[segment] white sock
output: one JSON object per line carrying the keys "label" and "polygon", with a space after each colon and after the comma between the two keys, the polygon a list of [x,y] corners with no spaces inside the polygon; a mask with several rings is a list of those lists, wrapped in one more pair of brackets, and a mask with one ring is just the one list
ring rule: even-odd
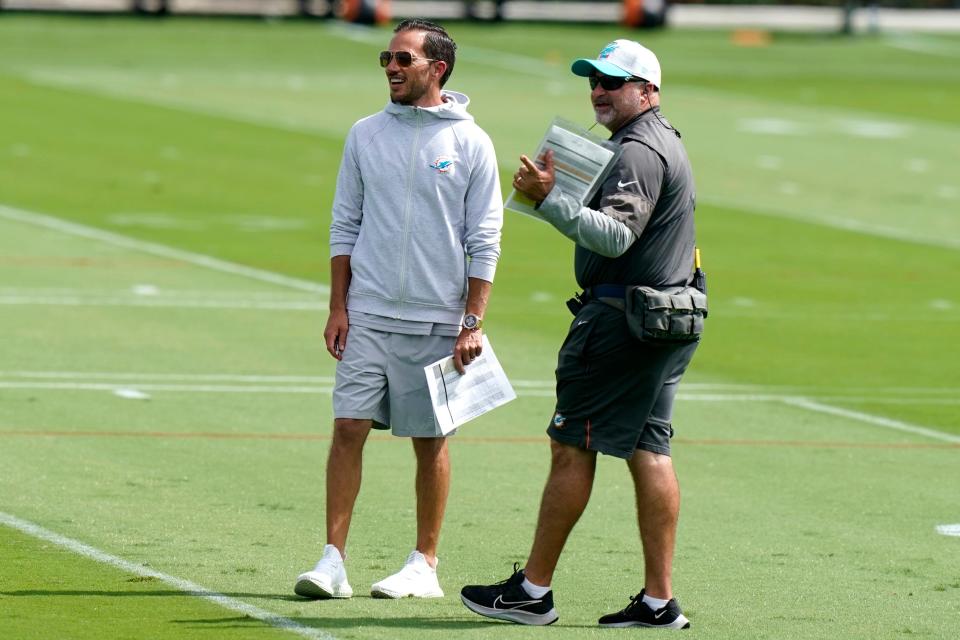
{"label": "white sock", "polygon": [[539,586],[532,583],[525,577],[522,585],[523,589],[533,598],[541,598],[551,591],[551,586]]}
{"label": "white sock", "polygon": [[340,554],[339,549],[333,545],[327,544],[324,548],[323,557],[332,557],[335,561],[343,562],[345,558]]}
{"label": "white sock", "polygon": [[669,600],[661,599],[652,597],[648,595],[644,594],[642,601],[654,611],[661,609],[666,606]]}

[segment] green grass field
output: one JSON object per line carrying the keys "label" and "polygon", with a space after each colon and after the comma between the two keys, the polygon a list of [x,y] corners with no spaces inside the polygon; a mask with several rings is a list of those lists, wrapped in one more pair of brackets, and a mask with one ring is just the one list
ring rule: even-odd
{"label": "green grass field", "polygon": [[[545,630],[485,622],[463,609],[456,592],[465,583],[503,579],[527,554],[546,468],[555,354],[570,319],[562,302],[574,291],[571,245],[546,225],[509,213],[486,331],[518,392],[518,400],[464,427],[452,446],[454,478],[441,552],[442,601],[380,601],[366,596],[368,585],[398,568],[413,544],[413,459],[408,442],[383,436],[371,440],[348,553],[353,600],[311,603],[292,596],[293,578],[315,562],[323,542],[323,470],[331,423],[332,360],[323,350],[331,193],[345,135],[352,122],[383,107],[387,86],[375,59],[390,31],[297,22],[95,19],[2,15],[0,27],[0,638],[378,638],[601,637],[595,618],[622,606],[640,589],[642,568],[628,476],[621,462],[603,458],[591,505],[571,539],[553,583],[561,621]],[[709,330],[677,400],[674,458],[684,494],[675,571],[675,590],[698,638],[955,638],[960,628],[960,540],[936,528],[960,523],[960,188],[960,37],[775,35],[767,48],[736,47],[727,32],[665,32],[640,35],[664,66],[664,112],[684,135],[698,181],[698,234],[711,287]],[[471,95],[472,111],[496,143],[504,184],[554,116],[591,122],[586,83],[568,73],[568,63],[624,33],[617,27],[451,24],[461,52],[449,87]]]}

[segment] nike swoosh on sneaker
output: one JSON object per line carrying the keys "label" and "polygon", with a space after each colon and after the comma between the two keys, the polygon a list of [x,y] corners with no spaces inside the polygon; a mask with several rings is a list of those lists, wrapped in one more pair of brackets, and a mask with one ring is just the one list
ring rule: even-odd
{"label": "nike swoosh on sneaker", "polygon": [[506,608],[516,608],[522,606],[534,604],[538,604],[542,602],[542,600],[534,600],[510,602],[505,601],[502,599],[502,595],[498,595],[494,602],[492,608],[496,609],[500,607],[498,607],[498,603],[502,605]]}
{"label": "nike swoosh on sneaker", "polygon": [[667,609],[664,609],[656,613],[654,613],[654,617],[655,619],[659,619],[664,615],[667,613]]}
{"label": "nike swoosh on sneaker", "polygon": [[632,184],[638,184],[638,180],[631,181],[625,183],[618,180],[618,188],[622,189],[623,188]]}

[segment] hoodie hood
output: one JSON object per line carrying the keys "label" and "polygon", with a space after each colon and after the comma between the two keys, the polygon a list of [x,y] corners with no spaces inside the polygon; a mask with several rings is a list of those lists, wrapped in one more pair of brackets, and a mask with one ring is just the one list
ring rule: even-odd
{"label": "hoodie hood", "polygon": [[454,91],[442,90],[441,95],[444,101],[441,105],[430,107],[418,107],[410,105],[403,105],[388,101],[384,111],[388,113],[402,118],[415,116],[418,111],[431,114],[438,118],[457,120],[473,120],[473,116],[466,111],[471,99],[467,95]]}

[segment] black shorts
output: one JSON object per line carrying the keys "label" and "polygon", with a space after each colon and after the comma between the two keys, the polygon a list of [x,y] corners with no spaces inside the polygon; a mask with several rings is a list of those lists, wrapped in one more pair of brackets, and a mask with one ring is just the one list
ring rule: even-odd
{"label": "black shorts", "polygon": [[594,300],[584,306],[575,318],[559,353],[557,371],[557,408],[547,431],[550,437],[559,442],[627,459],[638,449],[670,456],[671,424],[673,405],[679,382],[700,342],[660,345],[639,341],[629,333],[623,311]]}

